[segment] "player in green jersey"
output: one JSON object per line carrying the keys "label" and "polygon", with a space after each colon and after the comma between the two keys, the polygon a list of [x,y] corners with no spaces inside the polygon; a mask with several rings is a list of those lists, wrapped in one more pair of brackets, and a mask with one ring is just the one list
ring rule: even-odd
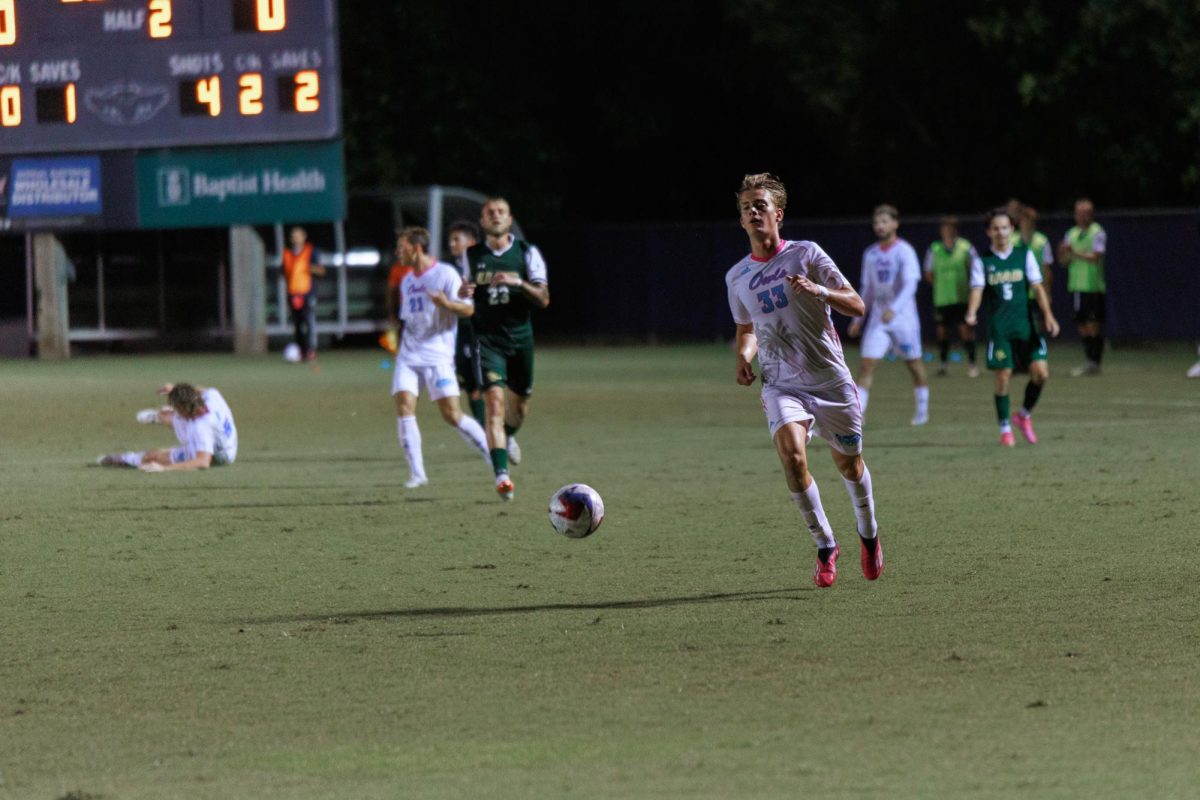
{"label": "player in green jersey", "polygon": [[1106,234],[1102,227],[1094,221],[1094,205],[1090,199],[1082,198],[1076,201],[1074,208],[1075,226],[1068,231],[1058,248],[1058,260],[1068,268],[1068,290],[1073,293],[1078,331],[1083,342],[1086,364],[1071,371],[1073,376],[1099,374],[1104,345],[1103,326],[1106,316],[1105,303],[1106,291],[1105,268]]}
{"label": "player in green jersey", "polygon": [[[456,334],[455,359],[455,369],[460,387],[466,395],[471,415],[482,425],[486,424],[475,333],[470,317],[460,317]],[[452,263],[460,265],[467,249],[478,243],[479,229],[475,223],[468,220],[457,220],[448,227],[448,247]],[[469,280],[471,276],[463,274],[464,282]]]}
{"label": "player in green jersey", "polygon": [[526,419],[533,382],[534,346],[531,311],[548,307],[550,298],[545,261],[536,247],[512,236],[513,219],[508,201],[493,196],[482,207],[480,224],[486,240],[468,249],[464,256],[464,267],[469,280],[460,292],[465,296],[474,296],[476,312],[473,318],[484,393],[487,439],[496,478],[495,487],[502,499],[512,500],[514,487],[508,472],[510,458],[509,441]]}
{"label": "player in green jersey", "polygon": [[1013,222],[1006,208],[997,208],[987,216],[987,231],[991,251],[972,265],[966,323],[972,326],[977,325],[979,306],[984,305],[988,318],[987,368],[995,371],[995,406],[1001,432],[1000,445],[1010,447],[1015,444],[1010,422],[1009,385],[1013,371],[1028,369],[1031,379],[1026,386],[1022,409],[1011,419],[1031,444],[1038,442],[1030,418],[1048,376],[1046,345],[1033,323],[1029,293],[1031,287],[1050,335],[1057,336],[1060,330],[1042,285],[1041,270],[1036,258],[1023,244],[1012,244]]}
{"label": "player in green jersey", "polygon": [[924,259],[923,268],[925,280],[933,286],[934,321],[940,356],[939,376],[947,376],[951,330],[956,328],[968,358],[968,376],[973,378],[979,375],[976,359],[976,346],[974,330],[965,324],[964,319],[969,288],[968,279],[971,265],[978,256],[970,242],[958,236],[959,225],[957,217],[947,216],[940,220],[940,239],[929,246]]}

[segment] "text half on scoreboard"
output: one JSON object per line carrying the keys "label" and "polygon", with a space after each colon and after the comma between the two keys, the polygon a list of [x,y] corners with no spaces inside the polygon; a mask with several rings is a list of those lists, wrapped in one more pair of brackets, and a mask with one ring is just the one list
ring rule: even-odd
{"label": "text half on scoreboard", "polygon": [[334,0],[0,0],[0,154],[41,153],[330,139],[340,135],[339,71]]}

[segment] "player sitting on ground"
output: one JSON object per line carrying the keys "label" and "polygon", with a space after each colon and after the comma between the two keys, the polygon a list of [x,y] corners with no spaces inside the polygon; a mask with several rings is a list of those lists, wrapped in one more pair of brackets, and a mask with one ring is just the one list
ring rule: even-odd
{"label": "player sitting on ground", "polygon": [[171,425],[180,444],[175,448],[127,452],[101,456],[96,462],[103,466],[138,468],[148,472],[206,469],[211,466],[231,464],[237,459],[238,435],[231,410],[218,389],[199,387],[187,383],[173,384],[167,383],[159,389],[159,394],[167,396],[168,405],[158,409],[147,409],[138,413],[137,419],[140,423]]}
{"label": "player sitting on ground", "polygon": [[1029,443],[1035,444],[1037,439],[1032,426],[1031,414],[1048,376],[1046,344],[1033,321],[1030,299],[1030,287],[1042,312],[1044,324],[1051,336],[1057,336],[1060,330],[1044,290],[1038,258],[1023,244],[1012,244],[1013,222],[1005,208],[996,208],[987,217],[987,234],[991,243],[989,252],[972,265],[966,323],[975,327],[980,304],[985,305],[988,317],[987,367],[995,372],[995,406],[1001,432],[1000,445],[1014,447],[1015,441],[1010,424],[1009,384],[1014,369],[1028,369],[1030,380],[1026,387],[1022,409],[1011,418]]}

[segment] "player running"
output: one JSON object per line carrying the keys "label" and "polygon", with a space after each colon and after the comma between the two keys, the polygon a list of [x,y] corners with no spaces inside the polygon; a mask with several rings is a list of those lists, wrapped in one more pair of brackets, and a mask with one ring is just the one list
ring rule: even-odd
{"label": "player running", "polygon": [[464,440],[487,460],[488,455],[484,431],[476,420],[463,414],[459,406],[459,388],[454,369],[455,337],[458,318],[470,316],[475,310],[471,301],[457,298],[463,282],[456,268],[429,255],[430,233],[424,228],[408,227],[398,235],[396,254],[401,263],[412,266],[412,271],[403,277],[399,290],[401,332],[394,372],[392,390],[396,410],[398,437],[407,457],[410,473],[405,488],[416,488],[429,483],[424,467],[421,436],[415,415],[417,399],[422,383],[437,405],[444,420],[458,431]]}
{"label": "player running", "polygon": [[770,173],[746,175],[737,194],[741,226],[747,234],[752,252],[726,273],[729,306],[736,325],[736,381],[746,387],[756,379],[752,363],[757,354],[762,375],[761,399],[786,482],[817,547],[817,564],[812,578],[818,587],[833,586],[840,549],[823,509],[817,484],[809,470],[806,449],[815,425],[832,448],[833,459],[844,480],[854,508],[861,545],[861,567],[867,580],[877,580],[883,569],[883,554],[875,516],[870,473],[862,457],[862,412],[831,316],[830,308],[848,316],[863,315],[866,306],[827,254],[814,242],[781,240],[780,229],[788,196],[783,183]]}
{"label": "player running", "polygon": [[[915,413],[910,424],[917,426],[928,423],[929,390],[922,361],[920,326],[915,296],[922,275],[915,250],[908,242],[898,237],[899,218],[896,207],[887,204],[876,207],[873,217],[873,230],[879,241],[864,252],[862,264],[862,297],[871,314],[862,337],[860,370],[857,381],[859,399],[864,415],[868,405],[869,393],[878,362],[892,350],[903,359],[914,379]],[[848,335],[857,336],[863,329],[863,317],[858,317],[850,324]]]}
{"label": "player running", "polygon": [[526,419],[533,382],[534,346],[531,311],[548,307],[550,298],[545,261],[537,247],[512,236],[513,218],[506,199],[496,197],[488,200],[481,209],[481,227],[486,234],[485,241],[469,248],[464,256],[463,271],[471,278],[460,293],[464,296],[479,295],[474,321],[484,393],[487,438],[497,493],[506,501],[513,499],[514,486],[508,472],[510,457],[509,443]]}
{"label": "player running", "polygon": [[219,391],[212,387],[198,387],[188,383],[167,384],[159,388],[159,394],[167,397],[168,405],[158,409],[146,409],[137,414],[137,421],[144,424],[171,425],[179,443],[176,448],[134,451],[101,456],[96,462],[102,466],[138,468],[146,472],[181,471],[204,469],[233,463],[237,457],[238,435],[231,410]]}
{"label": "player running", "polygon": [[974,327],[977,323],[977,311],[984,304],[988,318],[987,367],[995,372],[995,406],[1000,429],[1000,445],[1013,447],[1015,442],[1010,423],[1009,383],[1014,369],[1029,372],[1030,380],[1026,386],[1022,409],[1010,419],[1031,445],[1038,441],[1030,417],[1048,377],[1047,345],[1034,324],[1029,296],[1032,292],[1041,311],[1046,329],[1054,338],[1060,333],[1060,327],[1052,312],[1043,284],[1038,258],[1022,243],[1012,244],[1013,222],[1006,208],[996,208],[987,216],[987,232],[990,242],[990,252],[972,265],[966,323]]}

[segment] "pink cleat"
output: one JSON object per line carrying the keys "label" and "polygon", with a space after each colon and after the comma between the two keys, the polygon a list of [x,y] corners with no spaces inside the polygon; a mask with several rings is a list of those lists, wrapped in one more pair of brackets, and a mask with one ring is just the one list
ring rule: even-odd
{"label": "pink cleat", "polygon": [[870,540],[860,537],[861,549],[861,565],[863,574],[866,579],[873,581],[879,578],[884,568],[882,547],[877,533],[875,538]]}
{"label": "pink cleat", "polygon": [[815,569],[813,575],[814,584],[818,587],[823,588],[831,587],[834,583],[837,575],[836,562],[840,552],[840,547],[836,546],[827,561],[821,561],[818,555]]}
{"label": "pink cleat", "polygon": [[1032,444],[1036,444],[1038,440],[1033,427],[1031,417],[1019,412],[1012,416],[1012,424],[1020,430],[1028,443]]}
{"label": "pink cleat", "polygon": [[1000,434],[1000,445],[1003,447],[1015,447],[1015,439],[1014,435],[1011,431],[1007,431]]}

